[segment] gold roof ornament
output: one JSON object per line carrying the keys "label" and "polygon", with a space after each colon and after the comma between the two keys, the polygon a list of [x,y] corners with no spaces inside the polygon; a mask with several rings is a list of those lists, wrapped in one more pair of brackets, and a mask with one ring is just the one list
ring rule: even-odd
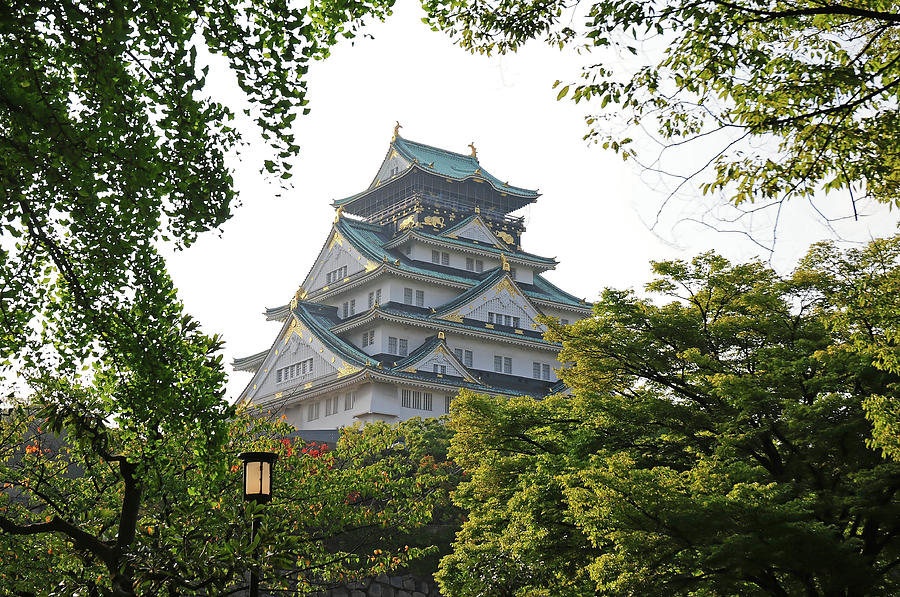
{"label": "gold roof ornament", "polygon": [[445,340],[445,334],[443,331],[439,331],[437,335],[437,338],[440,340]]}
{"label": "gold roof ornament", "polygon": [[501,253],[501,262],[502,270],[507,272],[510,271],[510,265],[507,259],[505,254]]}
{"label": "gold roof ornament", "polygon": [[297,307],[298,301],[306,298],[307,294],[301,285],[296,291],[294,296],[290,302],[290,306],[292,311]]}
{"label": "gold roof ornament", "polygon": [[480,214],[480,207],[478,206],[475,207],[475,212],[476,214]]}
{"label": "gold roof ornament", "polygon": [[400,121],[396,121],[395,128],[394,126],[392,141],[394,141],[400,136],[399,133],[399,129],[403,127],[402,126],[399,122]]}
{"label": "gold roof ornament", "polygon": [[343,214],[344,207],[342,205],[337,208],[335,215],[334,223],[338,223]]}
{"label": "gold roof ornament", "polygon": [[474,141],[468,145],[471,151],[470,156],[476,159],[477,159],[477,150],[475,146]]}

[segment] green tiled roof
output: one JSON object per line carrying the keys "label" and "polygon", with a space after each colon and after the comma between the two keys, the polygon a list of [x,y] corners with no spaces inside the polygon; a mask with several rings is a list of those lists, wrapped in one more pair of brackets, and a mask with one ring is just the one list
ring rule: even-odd
{"label": "green tiled roof", "polygon": [[528,331],[523,334],[518,334],[494,328],[488,328],[464,322],[457,322],[441,319],[437,319],[431,314],[427,315],[396,307],[390,303],[386,305],[379,306],[379,310],[384,313],[423,321],[442,328],[463,330],[468,331],[489,331],[491,335],[501,336],[519,341],[526,340],[537,342],[547,345],[560,346],[557,344],[544,340],[541,335]]}
{"label": "green tiled roof", "polygon": [[465,291],[449,302],[441,306],[441,310],[436,313],[436,317],[442,315],[468,302],[482,293],[491,286],[504,277],[505,272],[500,266],[492,270],[483,280]]}
{"label": "green tiled roof", "polygon": [[417,262],[410,260],[399,252],[393,252],[383,247],[391,239],[385,234],[380,232],[382,227],[344,217],[339,220],[337,226],[339,231],[362,253],[374,261],[380,262],[386,260],[392,265],[409,272],[465,284],[473,284],[472,278],[466,275],[456,275],[419,266]]}
{"label": "green tiled roof", "polygon": [[522,395],[522,390],[514,388],[499,386],[490,386],[486,384],[475,383],[469,382],[459,377],[449,378],[437,378],[436,376],[425,374],[419,372],[413,373],[394,369],[392,370],[386,370],[382,373],[392,377],[398,377],[413,380],[433,383],[437,383],[448,386],[448,390],[452,391],[465,388],[478,392],[493,393],[501,393],[511,395]]}
{"label": "green tiled roof", "polygon": [[514,248],[508,249],[499,249],[493,246],[483,243],[476,243],[463,237],[451,238],[445,235],[446,233],[438,235],[415,229],[414,233],[429,238],[461,246],[466,246],[475,248],[497,254],[504,254],[508,257],[516,257],[525,260],[542,263],[553,266],[557,263],[555,259],[536,255],[522,251],[515,250]]}
{"label": "green tiled roof", "polygon": [[329,329],[341,320],[337,319],[336,308],[307,301],[298,301],[293,311],[300,321],[308,327],[314,336],[322,342],[333,352],[348,362],[361,367],[374,362],[370,356],[350,343],[344,341]]}
{"label": "green tiled roof", "polygon": [[[312,334],[343,359],[357,366],[373,368],[377,361],[349,342],[342,339],[329,330],[338,320],[335,308],[299,300],[293,312],[310,330]],[[393,367],[386,367],[379,371],[385,375],[446,385],[450,388],[465,388],[483,392],[499,392],[514,395],[521,393],[518,389],[469,382],[459,378],[438,378],[427,373],[402,371],[402,368],[435,348],[442,341],[435,336],[425,342],[406,358]]]}
{"label": "green tiled roof", "polygon": [[[483,278],[476,273],[462,270],[454,274],[422,266],[427,264],[410,260],[403,254],[383,248],[391,240],[380,226],[342,216],[336,225],[339,231],[362,253],[374,261],[378,262],[386,260],[391,264],[405,271],[431,277],[469,285],[478,285]],[[582,308],[591,307],[574,296],[563,291],[539,275],[534,274],[534,285],[518,284],[519,288],[530,298],[555,302]]]}
{"label": "green tiled roof", "polygon": [[539,194],[535,191],[509,185],[483,170],[476,157],[468,156],[412,141],[397,136],[392,143],[393,147],[408,160],[417,164],[421,169],[438,175],[457,180],[469,178],[480,178],[489,182],[496,190],[524,197],[537,198]]}
{"label": "green tiled roof", "polygon": [[534,282],[533,287],[537,292],[524,290],[526,294],[534,298],[543,299],[587,309],[591,309],[591,304],[584,301],[562,290],[538,274],[533,275]]}
{"label": "green tiled roof", "polygon": [[445,235],[451,234],[455,231],[460,229],[471,222],[476,218],[479,217],[479,214],[473,214],[464,218],[455,224],[449,227],[441,233]]}
{"label": "green tiled roof", "polygon": [[434,350],[442,341],[436,334],[424,340],[423,344],[414,350],[406,357],[396,362],[393,368],[399,370],[404,368],[410,364],[415,362],[422,358],[427,354]]}

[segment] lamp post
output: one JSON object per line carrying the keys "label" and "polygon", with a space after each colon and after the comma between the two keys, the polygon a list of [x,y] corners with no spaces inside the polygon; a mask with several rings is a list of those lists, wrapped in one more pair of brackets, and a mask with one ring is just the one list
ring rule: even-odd
{"label": "lamp post", "polygon": [[[272,467],[279,455],[268,452],[244,452],[238,456],[243,462],[243,501],[253,501],[260,505],[270,502],[272,495]],[[250,580],[249,593],[250,597],[259,597],[259,572],[257,567],[253,567],[250,572]],[[253,516],[251,531],[251,542],[258,531],[259,523],[257,516]]]}

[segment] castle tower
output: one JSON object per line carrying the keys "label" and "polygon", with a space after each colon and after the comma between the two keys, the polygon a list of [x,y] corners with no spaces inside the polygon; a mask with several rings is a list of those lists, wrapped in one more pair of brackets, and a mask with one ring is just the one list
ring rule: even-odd
{"label": "castle tower", "polygon": [[560,346],[542,339],[546,327],[536,319],[542,314],[569,323],[591,314],[589,304],[557,288],[542,276],[558,262],[522,250],[523,219],[509,214],[537,200],[538,192],[509,185],[487,172],[479,163],[474,145],[467,156],[401,138],[397,125],[386,156],[372,183],[363,192],[334,202],[337,214],[319,255],[290,304],[266,310],[266,319],[283,323],[271,348],[233,362],[234,369],[255,374],[239,399],[284,415],[300,430],[331,430],[358,422],[398,421],[417,416],[439,416],[448,412],[450,402],[461,388],[492,394],[543,396],[563,389],[556,376]]}

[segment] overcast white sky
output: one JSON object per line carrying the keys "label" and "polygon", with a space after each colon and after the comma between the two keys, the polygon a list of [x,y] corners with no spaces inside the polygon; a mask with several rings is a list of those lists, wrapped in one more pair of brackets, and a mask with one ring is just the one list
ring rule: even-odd
{"label": "overcast white sky", "polygon": [[[271,346],[279,324],[263,320],[263,308],[285,304],[302,281],[325,240],[334,216],[331,201],[366,189],[386,153],[395,120],[401,121],[403,137],[464,153],[474,140],[482,166],[498,177],[520,187],[538,188],[543,195],[527,211],[523,250],[557,258],[561,265],[547,277],[574,295],[594,300],[605,286],[641,288],[649,278],[649,260],[689,257],[712,248],[734,260],[770,257],[741,235],[715,232],[686,222],[658,230],[670,242],[664,242],[644,224],[665,196],[665,190],[616,155],[582,141],[585,114],[600,107],[556,101],[555,80],[575,81],[583,58],[534,43],[516,55],[501,57],[473,56],[454,46],[445,35],[430,31],[421,21],[421,8],[414,0],[400,0],[393,17],[366,30],[375,37],[341,44],[329,59],[311,67],[308,79],[311,114],[295,121],[302,152],[294,167],[294,189],[277,198],[280,190],[257,175],[261,151],[245,151],[234,169],[242,203],[219,237],[210,233],[186,251],[170,256],[169,267],[188,311],[200,320],[207,332],[225,336],[225,363]],[[829,231],[807,205],[796,204],[784,212],[773,265],[786,272],[811,242],[828,237]],[[841,228],[844,237],[862,240],[896,231],[896,216],[882,210],[879,215]],[[228,397],[234,399],[250,378],[248,373],[230,373]],[[680,207],[676,206],[670,221],[676,222]],[[232,93],[224,83],[221,93]]]}

